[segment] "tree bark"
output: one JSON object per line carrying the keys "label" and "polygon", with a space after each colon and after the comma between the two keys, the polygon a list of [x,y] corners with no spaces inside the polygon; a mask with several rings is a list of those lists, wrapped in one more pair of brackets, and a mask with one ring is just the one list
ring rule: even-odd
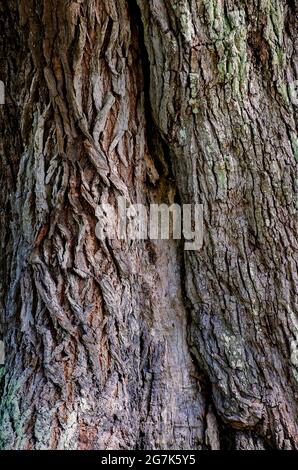
{"label": "tree bark", "polygon": [[[6,362],[0,373],[0,449],[298,449],[298,368],[295,351],[298,338],[297,293],[297,105],[291,85],[298,77],[297,2],[290,0],[70,0],[2,0],[0,8],[2,75],[6,86],[6,104],[1,109],[1,266],[1,337],[5,342]],[[204,245],[200,251],[185,251],[183,241],[99,241],[95,234],[97,204],[115,203],[120,194],[133,203],[202,203],[204,208]]]}

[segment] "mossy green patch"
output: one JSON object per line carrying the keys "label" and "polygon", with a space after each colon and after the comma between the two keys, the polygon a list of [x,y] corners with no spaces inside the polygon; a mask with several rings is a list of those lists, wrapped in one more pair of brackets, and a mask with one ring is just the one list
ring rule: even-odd
{"label": "mossy green patch", "polygon": [[220,75],[224,82],[229,84],[231,88],[234,97],[240,97],[246,94],[248,86],[249,66],[247,51],[247,32],[245,14],[244,10],[238,9],[233,10],[226,13],[221,2],[215,2],[208,0],[204,0],[205,9],[205,13],[209,27],[209,35],[214,44],[217,54],[219,58],[218,63],[218,68]]}

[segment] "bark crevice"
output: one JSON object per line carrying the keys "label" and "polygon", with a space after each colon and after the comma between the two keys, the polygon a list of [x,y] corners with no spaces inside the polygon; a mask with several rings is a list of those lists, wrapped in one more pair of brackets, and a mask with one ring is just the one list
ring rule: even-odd
{"label": "bark crevice", "polygon": [[[0,279],[1,337],[5,341],[7,362],[1,373],[0,418],[0,447],[6,449],[112,449],[297,448],[297,366],[293,349],[297,336],[297,241],[296,208],[297,108],[288,84],[297,78],[297,43],[293,2],[272,0],[257,2],[162,0],[95,0],[84,2],[5,0],[1,5],[0,27],[8,40],[0,43],[7,96],[6,106],[0,108],[1,154],[1,252]],[[97,205],[108,202],[115,207],[119,194],[132,203],[204,203],[205,240],[201,252],[184,252],[183,241],[100,242],[95,235]]]}

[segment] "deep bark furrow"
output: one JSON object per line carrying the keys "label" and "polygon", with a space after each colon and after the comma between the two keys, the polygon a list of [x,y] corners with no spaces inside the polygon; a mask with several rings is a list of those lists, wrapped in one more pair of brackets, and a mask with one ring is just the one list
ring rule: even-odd
{"label": "deep bark furrow", "polygon": [[[6,105],[0,109],[1,153],[1,335],[6,345],[6,365],[0,372],[0,447],[6,449],[136,449],[220,449],[298,448],[297,415],[297,365],[293,358],[293,344],[298,341],[297,298],[297,106],[289,85],[297,79],[297,5],[285,0],[238,1],[222,0],[112,0],[68,1],[4,0],[1,5],[0,27],[7,40],[0,44],[6,88]],[[108,202],[115,206],[119,194],[132,203],[202,203],[204,207],[204,245],[200,252],[184,252],[184,241],[100,242],[95,235],[97,205]]]}
{"label": "deep bark furrow", "polygon": [[172,151],[175,178],[185,203],[190,194],[193,202],[204,202],[205,243],[201,253],[186,253],[186,292],[193,306],[190,345],[199,365],[211,379],[213,402],[221,419],[234,429],[241,429],[241,437],[236,439],[236,447],[253,447],[254,439],[247,437],[251,431],[262,441],[279,448],[289,448],[297,446],[297,370],[291,360],[291,344],[297,336],[297,287],[296,191],[295,137],[297,126],[296,108],[289,95],[289,83],[297,78],[295,64],[297,60],[295,21],[296,8],[286,2],[209,2],[165,1],[146,2],[139,0],[143,15],[152,78],[151,99],[154,116]]}

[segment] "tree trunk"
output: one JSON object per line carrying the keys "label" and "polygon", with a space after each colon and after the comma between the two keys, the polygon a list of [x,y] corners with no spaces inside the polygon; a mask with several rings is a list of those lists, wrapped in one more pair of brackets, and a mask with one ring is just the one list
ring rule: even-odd
{"label": "tree trunk", "polygon": [[[0,373],[0,448],[7,449],[298,449],[298,370],[296,161],[298,157],[297,102],[293,85],[298,78],[297,2],[289,0],[147,0],[1,0],[1,77],[6,87],[6,105],[1,107],[1,337],[5,343],[6,361]],[[200,251],[185,251],[183,241],[99,241],[95,235],[97,205],[106,202],[114,204],[120,194],[133,203],[202,203],[204,210],[204,245]]]}

